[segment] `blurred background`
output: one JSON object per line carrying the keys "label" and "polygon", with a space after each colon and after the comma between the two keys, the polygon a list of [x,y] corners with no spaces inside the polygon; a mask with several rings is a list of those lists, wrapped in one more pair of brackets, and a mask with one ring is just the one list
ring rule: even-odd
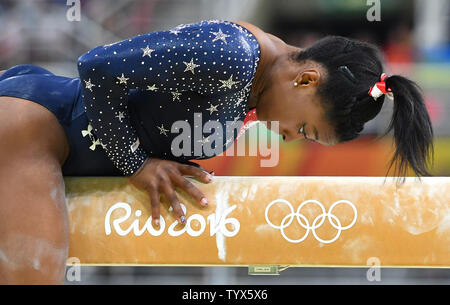
{"label": "blurred background", "polygon": [[[81,54],[96,46],[114,42],[146,32],[170,29],[180,24],[194,22],[205,19],[242,20],[249,22],[295,46],[307,47],[325,35],[343,35],[377,44],[383,51],[386,63],[386,72],[405,75],[422,86],[436,136],[434,162],[431,173],[436,176],[450,176],[450,120],[446,119],[450,113],[450,0],[319,0],[315,1],[299,0],[101,0],[0,0],[0,71],[19,64],[36,64],[62,76],[77,77],[76,60]],[[331,147],[305,142],[280,143],[280,159],[277,167],[260,167],[260,157],[232,157],[222,156],[198,162],[207,169],[214,170],[216,175],[325,176],[385,176],[394,148],[391,136],[380,139],[376,138],[385,131],[391,119],[392,105],[387,99],[379,116],[366,124],[362,136],[356,140]],[[80,282],[67,283],[164,284],[344,284],[373,284],[366,280],[366,269],[338,268],[292,268],[282,272],[280,276],[248,276],[246,267],[82,267]],[[409,283],[450,284],[450,271],[443,269],[382,269],[382,284]],[[379,3],[380,16],[367,12]],[[79,16],[72,9],[80,3]],[[263,133],[268,133],[263,126],[255,126]]]}

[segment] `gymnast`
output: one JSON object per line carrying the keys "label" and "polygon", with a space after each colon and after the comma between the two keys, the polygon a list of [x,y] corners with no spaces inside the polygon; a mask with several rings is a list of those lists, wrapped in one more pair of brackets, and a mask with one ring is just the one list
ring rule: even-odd
{"label": "gymnast", "polygon": [[[418,176],[428,176],[427,163],[429,154],[433,147],[433,130],[420,90],[415,83],[401,76],[384,74],[382,60],[378,49],[370,44],[338,36],[327,36],[306,49],[290,46],[277,37],[243,21],[204,20],[195,23],[179,25],[169,30],[148,33],[111,44],[99,46],[82,55],[77,62],[79,78],[61,77],[35,65],[18,65],[0,73],[0,240],[0,283],[63,283],[68,249],[68,213],[65,199],[64,176],[125,176],[131,183],[149,194],[153,222],[157,226],[160,215],[160,195],[167,197],[180,224],[186,221],[174,188],[182,188],[202,206],[207,206],[208,200],[186,177],[191,176],[205,183],[209,183],[214,175],[191,161],[211,157],[189,155],[175,156],[170,149],[175,135],[171,130],[172,123],[181,119],[192,125],[195,113],[201,113],[204,120],[241,122],[250,111],[256,111],[257,119],[266,122],[270,130],[273,121],[279,122],[279,133],[285,141],[310,140],[327,146],[352,140],[358,137],[364,125],[378,114],[386,98],[393,99],[394,115],[385,134],[393,129],[396,149],[390,165],[399,159],[398,176],[404,176],[409,165]],[[230,138],[222,144],[224,152],[235,139]],[[212,134],[204,134],[204,140]]]}

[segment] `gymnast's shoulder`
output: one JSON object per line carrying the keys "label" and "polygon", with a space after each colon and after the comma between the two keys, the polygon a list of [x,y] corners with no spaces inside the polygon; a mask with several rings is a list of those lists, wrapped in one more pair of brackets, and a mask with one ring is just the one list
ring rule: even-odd
{"label": "gymnast's shoulder", "polygon": [[245,21],[237,20],[239,21],[231,21],[245,28],[251,32],[256,38],[258,41],[259,43],[260,41],[262,42],[267,39],[267,33],[258,27],[252,24]]}
{"label": "gymnast's shoulder", "polygon": [[254,35],[260,46],[262,53],[266,54],[270,54],[277,51],[279,47],[280,43],[285,43],[281,39],[271,34],[264,31],[259,27],[245,21],[239,21],[231,21],[247,29]]}

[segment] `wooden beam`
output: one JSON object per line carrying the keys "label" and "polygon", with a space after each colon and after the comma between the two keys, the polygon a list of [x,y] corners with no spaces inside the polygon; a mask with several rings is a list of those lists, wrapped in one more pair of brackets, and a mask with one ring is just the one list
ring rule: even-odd
{"label": "wooden beam", "polygon": [[202,208],[183,192],[179,191],[179,198],[186,207],[187,227],[175,223],[175,219],[168,210],[169,206],[163,195],[161,211],[163,220],[160,228],[153,228],[149,219],[151,213],[149,197],[146,193],[137,189],[121,177],[65,177],[70,223],[70,257],[77,257],[83,265],[164,265],[201,266],[217,265],[236,266],[263,265],[366,267],[376,262],[382,267],[450,267],[450,177],[407,178],[406,183],[397,189],[393,180],[382,177],[216,177],[212,183],[205,184],[192,180],[207,196],[210,204],[207,208]]}

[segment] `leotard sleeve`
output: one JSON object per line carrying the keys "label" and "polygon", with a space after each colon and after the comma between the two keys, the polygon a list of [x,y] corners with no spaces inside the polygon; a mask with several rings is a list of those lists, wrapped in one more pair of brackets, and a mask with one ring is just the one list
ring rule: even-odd
{"label": "leotard sleeve", "polygon": [[86,112],[94,131],[112,162],[126,176],[130,176],[140,168],[148,156],[145,150],[140,146],[137,134],[130,122],[127,108],[128,104],[128,93],[130,89],[163,91],[171,93],[174,101],[181,92],[190,90],[208,96],[220,95],[239,90],[245,86],[252,80],[255,55],[242,28],[231,22],[213,20],[181,25],[169,30],[148,33],[112,44],[97,47],[82,55],[77,62],[79,74],[82,84],[81,94],[86,106]]}

